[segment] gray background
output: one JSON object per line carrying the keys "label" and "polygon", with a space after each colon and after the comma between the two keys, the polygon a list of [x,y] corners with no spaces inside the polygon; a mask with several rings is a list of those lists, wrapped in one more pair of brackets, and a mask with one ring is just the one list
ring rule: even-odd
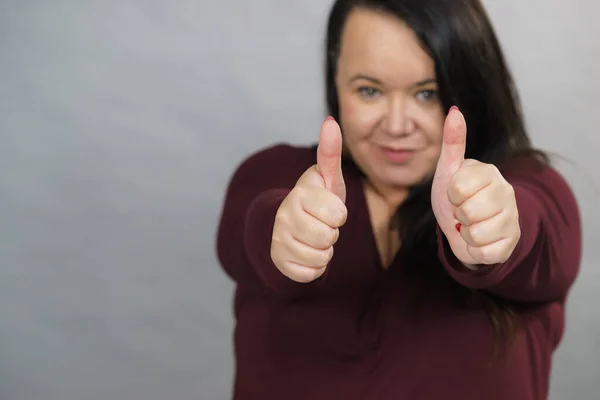
{"label": "gray background", "polygon": [[[231,319],[232,284],[217,265],[214,253],[214,235],[225,185],[236,164],[250,152],[279,140],[302,144],[315,140],[324,114],[321,81],[321,42],[329,1],[236,0],[223,3],[185,0],[157,1],[66,1],[3,0],[0,9],[0,400],[181,399],[227,399],[232,378]],[[558,164],[575,188],[586,222],[585,260],[569,304],[568,332],[556,356],[552,399],[593,399],[600,389],[597,365],[600,355],[600,272],[598,268],[600,227],[597,211],[599,180],[592,173],[599,168],[600,46],[599,2],[595,0],[489,0],[488,6],[522,91],[532,136],[539,147],[558,152],[571,161]]]}

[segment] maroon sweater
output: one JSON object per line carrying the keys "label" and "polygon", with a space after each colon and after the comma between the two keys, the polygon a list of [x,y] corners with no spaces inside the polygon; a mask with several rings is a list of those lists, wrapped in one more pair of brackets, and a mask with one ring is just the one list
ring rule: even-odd
{"label": "maroon sweater", "polygon": [[416,313],[407,298],[411,285],[403,271],[417,263],[416,258],[398,256],[387,270],[381,268],[360,177],[355,169],[346,168],[348,221],[341,229],[334,256],[325,274],[310,284],[296,283],[281,274],[270,259],[270,244],[275,214],[281,202],[303,172],[316,161],[315,148],[278,145],[253,154],[234,173],[227,192],[217,238],[218,257],[223,268],[236,283],[235,308],[235,345],[236,369],[234,396],[235,400],[352,400],[379,399],[541,400],[547,399],[552,355],[563,334],[566,295],[578,272],[581,254],[581,231],[578,207],[571,191],[559,174],[550,168],[533,171],[518,162],[503,170],[504,177],[514,186],[519,210],[522,238],[508,262],[471,271],[460,266],[438,230],[438,257],[447,273],[461,285],[487,292],[524,305],[511,357],[492,361],[492,349],[495,338],[493,325],[483,310],[459,307],[444,290],[434,290],[421,301]]}

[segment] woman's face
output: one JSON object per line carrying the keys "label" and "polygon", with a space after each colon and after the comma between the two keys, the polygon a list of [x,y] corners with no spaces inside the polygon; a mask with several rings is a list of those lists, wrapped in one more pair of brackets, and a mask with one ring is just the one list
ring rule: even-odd
{"label": "woman's face", "polygon": [[403,22],[392,16],[363,9],[355,9],[348,18],[342,36],[336,76],[341,124],[345,145],[355,161],[373,183],[387,188],[405,189],[418,183],[434,172],[440,152],[445,113],[439,101],[433,61],[421,46],[412,30]]}

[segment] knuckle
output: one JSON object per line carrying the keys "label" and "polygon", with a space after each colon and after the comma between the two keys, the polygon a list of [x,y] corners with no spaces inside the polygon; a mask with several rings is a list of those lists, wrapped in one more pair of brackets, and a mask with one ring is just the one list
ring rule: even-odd
{"label": "knuckle", "polygon": [[490,173],[497,175],[498,175],[502,176],[500,171],[498,167],[496,165],[492,164],[486,164],[488,169],[489,169]]}
{"label": "knuckle", "polygon": [[334,253],[334,247],[332,246],[328,249],[327,264],[332,260]]}
{"label": "knuckle", "polygon": [[286,261],[282,263],[281,267],[279,267],[281,273],[287,277],[293,280],[295,280],[298,278],[299,272],[298,272],[296,267],[291,263]]}
{"label": "knuckle", "polygon": [[327,219],[329,223],[327,224],[329,225],[333,228],[337,228],[342,226],[345,222],[346,217],[345,213],[343,209],[331,207],[328,211],[328,217]]}
{"label": "knuckle", "polygon": [[271,259],[276,266],[280,269],[279,266],[280,265],[279,258],[279,254],[278,247],[276,243],[277,242],[272,242],[271,248],[270,251],[270,255]]}
{"label": "knuckle", "polygon": [[289,210],[283,207],[280,207],[275,217],[275,228],[279,228],[283,225],[288,225],[290,218],[290,214]]}
{"label": "knuckle", "polygon": [[321,211],[325,221],[334,226],[339,226],[343,223],[344,217],[344,211],[343,207],[340,207],[339,200],[333,193],[327,193],[323,201],[323,206]]}
{"label": "knuckle", "polygon": [[490,163],[479,163],[478,165],[481,170],[479,171],[484,171],[490,173],[499,173],[499,169],[494,164]]}
{"label": "knuckle", "polygon": [[482,237],[481,230],[475,225],[468,228],[468,233],[470,240],[473,245],[477,246],[482,244],[481,235]]}
{"label": "knuckle", "polygon": [[450,201],[456,205],[462,201],[468,191],[468,186],[462,180],[455,178],[451,182],[448,188],[448,197]]}
{"label": "knuckle", "polygon": [[318,170],[316,165],[313,165],[306,170],[304,172],[297,181],[296,184],[297,187],[305,185],[309,185],[315,181],[317,179],[319,175]]}
{"label": "knuckle", "polygon": [[273,230],[272,236],[271,239],[271,256],[278,256],[281,250],[281,249],[285,248],[284,234],[275,226]]}
{"label": "knuckle", "polygon": [[332,239],[330,242],[330,246],[333,246],[338,241],[340,232],[339,229],[332,229]]}
{"label": "knuckle", "polygon": [[328,250],[324,250],[319,252],[319,256],[317,262],[315,266],[318,267],[324,267],[328,264],[331,259],[332,255],[331,246]]}
{"label": "knuckle", "polygon": [[310,221],[308,221],[307,226],[307,232],[312,236],[317,237],[321,237],[321,239],[324,235],[324,233],[322,227],[318,220],[314,219],[315,218],[310,218]]}
{"label": "knuckle", "polygon": [[485,247],[478,249],[479,251],[479,261],[483,264],[491,264],[492,262],[492,253],[490,249],[486,247]]}
{"label": "knuckle", "polygon": [[273,237],[270,250],[270,255],[273,262],[278,266],[283,265],[283,260],[287,259],[290,252],[290,245],[289,241],[283,240],[285,239]]}
{"label": "knuckle", "polygon": [[332,245],[326,252],[326,261],[324,264],[324,266],[326,266],[330,263],[332,259],[334,254],[334,249]]}
{"label": "knuckle", "polygon": [[294,214],[296,209],[298,208],[295,201],[293,201],[294,196],[291,192],[283,201],[277,210],[275,220],[277,221],[290,222]]}
{"label": "knuckle", "polygon": [[336,226],[340,227],[344,225],[347,221],[348,213],[346,206],[342,204],[342,208],[341,206],[337,211],[336,209]]}
{"label": "knuckle", "polygon": [[303,268],[295,265],[290,265],[284,274],[289,278],[299,283],[307,283],[311,281],[310,272],[307,268]]}
{"label": "knuckle", "polygon": [[456,181],[453,186],[453,189],[456,194],[459,198],[463,198],[464,197],[468,194],[469,190],[469,186],[467,183],[460,181]]}
{"label": "knuckle", "polygon": [[322,267],[324,268],[318,268],[310,269],[308,276],[308,280],[307,283],[315,280],[322,276],[325,271],[326,268]]}
{"label": "knuckle", "polygon": [[294,187],[290,193],[290,197],[295,198],[299,200],[303,200],[309,198],[310,198],[307,188],[304,187],[300,185],[298,185]]}
{"label": "knuckle", "polygon": [[324,241],[324,243],[326,247],[332,246],[337,241],[338,235],[338,229],[336,229],[328,228],[323,235]]}
{"label": "knuckle", "polygon": [[464,217],[465,221],[466,222],[470,222],[474,220],[475,216],[475,212],[474,207],[467,203],[465,203],[458,209],[458,213]]}
{"label": "knuckle", "polygon": [[290,270],[288,271],[286,276],[295,281],[299,283],[309,283],[315,280],[321,276],[324,272],[325,268],[309,268],[296,266],[292,266]]}
{"label": "knuckle", "polygon": [[518,211],[515,211],[513,215],[513,218],[511,222],[512,222],[515,227],[516,233],[519,237],[521,234],[521,232],[520,219]]}
{"label": "knuckle", "polygon": [[480,260],[483,264],[487,264],[487,265],[499,263],[506,261],[507,258],[502,257],[499,253],[498,249],[493,246],[486,246],[479,249],[480,251]]}
{"label": "knuckle", "polygon": [[505,185],[505,190],[508,196],[513,197],[515,196],[515,190],[513,186],[510,183],[506,182]]}
{"label": "knuckle", "polygon": [[291,274],[287,276],[298,283],[308,283],[312,281],[312,280],[309,274],[296,271]]}
{"label": "knuckle", "polygon": [[326,221],[330,221],[335,218],[335,214],[331,207],[327,202],[323,201],[321,203],[320,201],[317,211],[317,215],[319,220]]}
{"label": "knuckle", "polygon": [[275,221],[273,225],[273,230],[272,237],[274,241],[285,242],[284,238],[290,234],[293,228],[298,225],[293,222],[293,214],[286,211],[276,214]]}

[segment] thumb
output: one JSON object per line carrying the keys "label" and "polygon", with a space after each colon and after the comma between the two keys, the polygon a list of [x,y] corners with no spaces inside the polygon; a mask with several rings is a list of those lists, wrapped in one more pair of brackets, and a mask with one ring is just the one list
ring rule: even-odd
{"label": "thumb", "polygon": [[466,122],[463,115],[455,105],[450,110],[446,118],[443,130],[443,135],[441,151],[437,166],[436,173],[439,171],[451,175],[455,173],[463,163],[466,149],[466,137],[467,131]]}
{"label": "thumb", "polygon": [[341,166],[342,152],[342,137],[340,128],[338,124],[332,117],[328,117],[323,124],[321,129],[319,143],[317,151],[317,168],[323,178],[326,188],[338,196],[341,200],[345,202],[346,193],[345,184],[343,178]]}

